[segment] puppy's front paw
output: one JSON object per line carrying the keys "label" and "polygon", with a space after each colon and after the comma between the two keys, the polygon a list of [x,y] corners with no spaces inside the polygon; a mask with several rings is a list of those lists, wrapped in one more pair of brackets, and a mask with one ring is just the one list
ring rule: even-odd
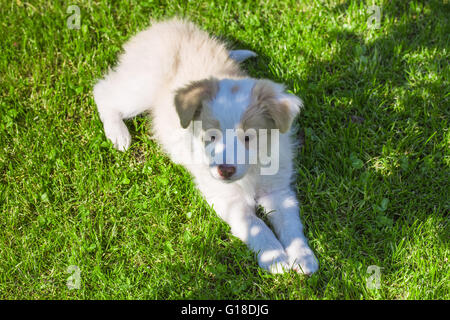
{"label": "puppy's front paw", "polygon": [[122,120],[114,121],[115,122],[104,123],[104,129],[106,137],[113,143],[114,147],[120,151],[126,151],[129,147],[131,143],[131,136],[126,126]]}
{"label": "puppy's front paw", "polygon": [[290,268],[289,263],[288,257],[284,251],[276,250],[272,250],[263,252],[258,255],[258,263],[260,267],[273,274],[278,274],[288,272]]}
{"label": "puppy's front paw", "polygon": [[318,262],[314,254],[311,249],[307,248],[303,248],[303,249],[293,255],[290,255],[289,258],[290,264],[292,269],[299,273],[307,275],[311,275],[317,271],[319,267]]}

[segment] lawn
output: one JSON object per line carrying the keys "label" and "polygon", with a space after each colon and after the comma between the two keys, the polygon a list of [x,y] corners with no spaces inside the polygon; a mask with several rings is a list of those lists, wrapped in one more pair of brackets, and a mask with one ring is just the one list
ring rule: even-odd
{"label": "lawn", "polygon": [[[1,16],[0,95],[0,299],[450,299],[449,153],[450,73],[450,2],[445,0],[423,1],[384,0],[368,1],[167,1],[18,1],[0,0]],[[306,104],[296,123],[296,137],[303,142],[296,159],[296,186],[307,237],[320,262],[320,270],[310,278],[296,274],[270,275],[259,269],[253,255],[205,203],[185,169],[171,163],[148,133],[151,121],[143,116],[128,122],[134,142],[126,153],[117,152],[105,138],[92,95],[93,84],[115,63],[125,40],[150,25],[150,17],[157,19],[176,15],[187,17],[234,48],[257,51],[258,57],[243,64],[251,76],[282,82]]]}

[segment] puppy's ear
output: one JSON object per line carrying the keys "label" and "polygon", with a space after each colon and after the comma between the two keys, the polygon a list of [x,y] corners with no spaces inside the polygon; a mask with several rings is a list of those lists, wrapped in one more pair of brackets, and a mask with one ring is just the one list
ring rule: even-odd
{"label": "puppy's ear", "polygon": [[183,128],[187,128],[197,112],[201,110],[202,104],[204,101],[208,101],[212,100],[215,96],[218,89],[218,85],[217,80],[211,79],[205,79],[207,80],[196,81],[183,88],[177,90],[175,94],[175,107],[180,119],[180,123]]}
{"label": "puppy's ear", "polygon": [[294,119],[297,115],[303,105],[301,99],[294,95],[290,94],[284,92],[284,87],[281,85],[268,80],[259,80],[255,85],[252,91],[252,105],[247,111],[251,114],[265,117],[273,121],[275,128],[279,129],[282,134],[289,130]]}

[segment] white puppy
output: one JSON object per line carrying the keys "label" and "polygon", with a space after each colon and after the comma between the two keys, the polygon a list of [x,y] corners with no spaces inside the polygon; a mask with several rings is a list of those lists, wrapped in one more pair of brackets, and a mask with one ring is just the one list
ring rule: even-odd
{"label": "white puppy", "polygon": [[[256,54],[245,50],[228,51],[223,44],[189,22],[177,19],[155,23],[148,29],[139,33],[124,45],[125,52],[120,57],[118,66],[95,85],[94,96],[107,138],[111,140],[116,148],[123,151],[129,147],[131,140],[129,132],[123,121],[149,110],[152,117],[152,130],[155,137],[173,161],[186,167],[194,177],[199,188],[208,202],[222,219],[230,225],[232,233],[241,239],[256,253],[259,265],[270,272],[279,273],[291,269],[310,275],[318,269],[318,263],[304,236],[295,192],[289,187],[293,177],[292,157],[295,146],[291,140],[290,127],[302,104],[301,100],[295,96],[284,92],[284,87],[268,80],[259,80],[248,77],[239,67],[239,62]],[[276,234],[254,213],[258,205],[264,208]]]}

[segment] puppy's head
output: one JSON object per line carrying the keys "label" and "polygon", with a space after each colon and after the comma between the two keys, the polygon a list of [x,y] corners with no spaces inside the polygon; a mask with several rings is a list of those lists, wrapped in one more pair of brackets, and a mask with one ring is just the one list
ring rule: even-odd
{"label": "puppy's head", "polygon": [[176,92],[175,99],[175,105],[182,128],[188,128],[192,123],[199,124],[201,130],[194,130],[195,136],[201,143],[208,159],[210,172],[214,178],[227,182],[238,180],[244,176],[252,165],[260,165],[258,155],[264,147],[261,132],[265,133],[264,138],[269,145],[265,148],[270,150],[270,133],[272,129],[276,129],[282,134],[287,133],[302,104],[301,100],[296,96],[286,93],[283,86],[268,80],[258,80],[250,78],[236,80],[232,79],[208,79],[194,82]]}

